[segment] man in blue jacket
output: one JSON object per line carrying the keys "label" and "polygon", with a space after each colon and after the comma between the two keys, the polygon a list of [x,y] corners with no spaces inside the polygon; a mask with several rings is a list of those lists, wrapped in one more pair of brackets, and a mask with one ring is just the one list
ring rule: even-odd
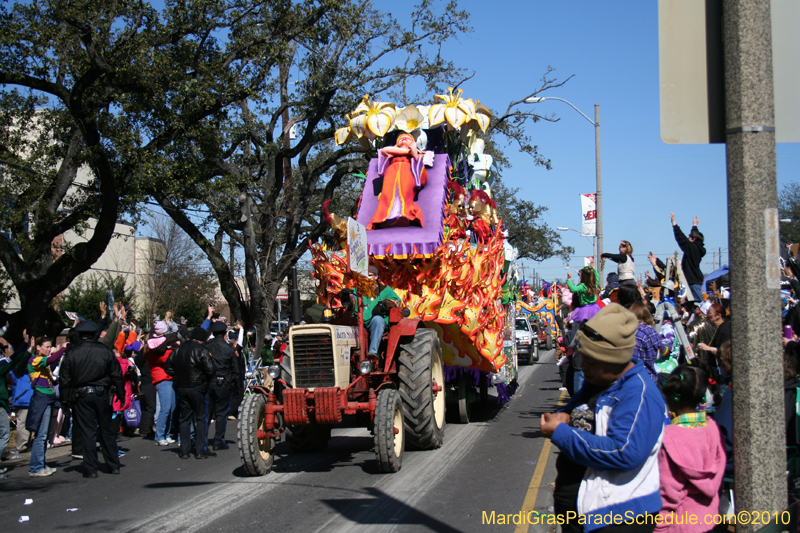
{"label": "man in blue jacket", "polygon": [[[564,514],[587,532],[598,531],[610,527],[614,531],[654,531],[655,517],[661,508],[658,456],[667,413],[663,397],[639,360],[632,360],[638,323],[636,317],[620,305],[612,303],[603,308],[597,315],[582,325],[577,335],[582,368],[586,384],[570,403],[558,412],[545,414],[541,417],[541,432],[553,442],[570,462],[570,472],[563,472],[557,462],[558,477],[568,477],[583,469],[575,502],[576,515]],[[560,489],[557,477],[556,492]]]}

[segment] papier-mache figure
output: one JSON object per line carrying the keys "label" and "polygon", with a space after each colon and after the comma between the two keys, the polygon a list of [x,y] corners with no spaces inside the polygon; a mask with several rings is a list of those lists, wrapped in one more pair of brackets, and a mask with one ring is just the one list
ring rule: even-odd
{"label": "papier-mache figure", "polygon": [[484,243],[488,241],[492,234],[492,226],[499,222],[496,212],[496,204],[483,190],[473,190],[470,197],[469,206],[470,211],[473,218],[472,229],[479,243]]}
{"label": "papier-mache figure", "polygon": [[383,177],[382,189],[379,195],[378,206],[366,229],[371,230],[392,227],[424,226],[422,211],[415,201],[416,194],[427,182],[427,171],[425,167],[433,164],[433,153],[418,150],[413,135],[404,133],[399,136],[395,145],[382,148],[378,152],[378,175]]}

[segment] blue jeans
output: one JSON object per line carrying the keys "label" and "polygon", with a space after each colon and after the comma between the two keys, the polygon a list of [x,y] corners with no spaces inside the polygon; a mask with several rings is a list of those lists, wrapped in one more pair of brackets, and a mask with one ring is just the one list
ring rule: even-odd
{"label": "blue jeans", "polygon": [[582,362],[582,357],[578,351],[575,351],[573,355],[573,359],[572,361],[574,369],[573,380],[573,386],[574,396],[578,396],[579,393],[584,383],[584,373],[581,368]]}
{"label": "blue jeans", "polygon": [[369,332],[369,340],[368,353],[373,353],[377,354],[382,336],[386,328],[385,318],[381,316],[373,316],[370,321],[368,326]]}
{"label": "blue jeans", "polygon": [[9,414],[4,408],[0,408],[0,457],[3,453],[10,440],[10,421]]}
{"label": "blue jeans", "polygon": [[698,284],[694,285],[690,285],[689,288],[693,296],[695,301],[701,302],[703,301],[702,294],[702,286],[701,284]]}
{"label": "blue jeans", "polygon": [[172,425],[172,418],[176,405],[176,400],[172,381],[162,381],[155,385],[160,405],[160,411],[156,423],[156,428],[155,441],[161,441],[165,440]]}
{"label": "blue jeans", "polygon": [[584,381],[584,372],[581,370],[575,369],[573,377],[573,388],[575,396],[579,396],[578,395],[583,385]]}
{"label": "blue jeans", "polygon": [[52,406],[48,406],[44,412],[32,445],[30,463],[30,473],[36,473],[42,470],[45,466],[45,460],[46,444],[48,435],[49,425],[52,410]]}

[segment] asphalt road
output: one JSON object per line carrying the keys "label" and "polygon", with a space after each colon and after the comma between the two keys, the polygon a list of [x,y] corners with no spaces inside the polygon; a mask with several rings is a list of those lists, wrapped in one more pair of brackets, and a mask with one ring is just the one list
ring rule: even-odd
{"label": "asphalt road", "polygon": [[[463,425],[456,422],[456,406],[449,404],[444,446],[438,450],[406,452],[400,473],[379,474],[373,451],[373,441],[366,429],[355,427],[336,428],[326,453],[292,454],[284,442],[277,446],[273,473],[259,478],[245,476],[234,444],[216,458],[179,460],[177,446],[157,447],[151,442],[136,438],[121,445],[127,451],[120,476],[101,473],[98,479],[82,479],[80,462],[64,456],[47,461],[59,471],[48,478],[29,478],[26,464],[10,468],[8,480],[1,482],[0,528],[3,532],[26,530],[151,532],[240,531],[259,530],[316,532],[509,531],[521,531],[517,526],[497,524],[499,515],[519,513],[524,503],[536,502],[538,511],[547,510],[547,494],[530,492],[536,469],[545,440],[538,431],[540,413],[553,410],[560,396],[558,376],[552,352],[541,351],[541,363],[521,368],[520,387],[511,402],[499,409],[493,405],[473,411],[473,422]],[[236,422],[230,421],[227,434],[235,442]],[[540,485],[546,489],[552,471],[550,467]],[[495,524],[485,523],[495,511]],[[18,523],[21,516],[29,516],[29,522]],[[544,458],[553,456],[546,448]]]}

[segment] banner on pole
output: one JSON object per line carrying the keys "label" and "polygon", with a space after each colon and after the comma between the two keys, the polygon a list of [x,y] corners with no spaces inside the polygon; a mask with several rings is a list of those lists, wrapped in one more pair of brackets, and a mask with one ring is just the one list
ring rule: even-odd
{"label": "banner on pole", "polygon": [[348,218],[348,257],[350,269],[364,276],[368,276],[369,259],[368,261],[366,227],[352,218]]}
{"label": "banner on pole", "polygon": [[581,236],[594,237],[596,234],[596,194],[581,194],[582,216]]}

